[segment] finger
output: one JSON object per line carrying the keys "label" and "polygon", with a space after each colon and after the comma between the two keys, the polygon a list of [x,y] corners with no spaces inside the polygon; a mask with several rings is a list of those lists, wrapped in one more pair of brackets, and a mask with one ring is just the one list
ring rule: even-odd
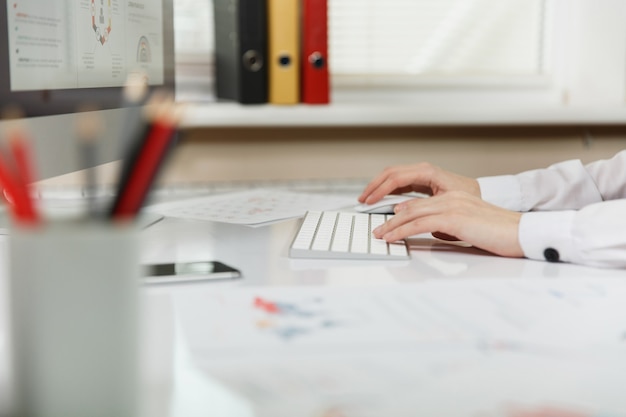
{"label": "finger", "polygon": [[366,202],[370,195],[376,191],[383,184],[398,171],[405,168],[401,166],[397,166],[395,167],[387,168],[373,179],[369,183],[364,190],[359,198],[359,202]]}
{"label": "finger", "polygon": [[[402,203],[396,206],[395,211],[396,214],[373,231],[374,236],[379,239],[389,232],[398,228],[407,223],[412,222],[420,218],[437,212],[436,204],[431,201],[424,201],[420,199],[416,199],[408,202]],[[429,198],[428,200],[432,200],[436,203],[437,198]]]}
{"label": "finger", "polygon": [[386,178],[386,174],[384,173],[374,178],[372,181],[370,181],[362,193],[358,198],[358,202],[364,203],[373,192],[384,182]]}
{"label": "finger", "polygon": [[426,215],[428,216],[421,217],[399,225],[383,234],[381,238],[387,242],[393,242],[407,238],[411,236],[430,232],[439,228],[439,221],[442,216],[436,215]]}
{"label": "finger", "polygon": [[399,167],[392,170],[387,171],[386,175],[380,177],[373,183],[366,190],[363,194],[363,201],[367,204],[372,204],[378,201],[388,194],[398,194],[412,191],[420,189],[431,190],[423,185],[423,175],[413,167]]}
{"label": "finger", "polygon": [[398,194],[404,192],[407,188],[399,187],[397,181],[391,178],[387,178],[386,180],[370,193],[370,195],[365,198],[364,202],[367,204],[372,204],[377,202],[387,195],[394,194]]}
{"label": "finger", "polygon": [[[412,234],[431,232],[441,229],[435,228],[426,230],[420,222],[427,217],[436,215],[440,218],[442,213],[446,212],[449,205],[446,197],[435,196],[425,199],[416,199],[396,205],[395,210],[395,215],[381,226],[374,230],[374,236],[378,238],[383,238],[386,234],[399,229],[409,234],[399,238],[394,233],[393,237],[399,240]],[[408,228],[401,229],[407,224],[419,225],[412,228]]]}
{"label": "finger", "polygon": [[371,204],[376,202],[384,196],[395,192],[397,188],[408,185],[398,178],[406,177],[406,174],[411,172],[412,170],[410,166],[397,166],[386,169],[368,184],[361,195],[358,199],[361,202]]}

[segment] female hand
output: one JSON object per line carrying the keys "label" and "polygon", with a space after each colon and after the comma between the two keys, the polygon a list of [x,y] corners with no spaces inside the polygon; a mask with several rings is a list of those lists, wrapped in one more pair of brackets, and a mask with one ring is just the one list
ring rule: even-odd
{"label": "female hand", "polygon": [[457,238],[477,247],[498,255],[510,257],[524,257],[518,238],[518,230],[521,213],[510,211],[487,203],[475,195],[460,191],[451,191],[423,199],[414,199],[395,206],[395,215],[385,223],[373,231],[375,238],[381,238],[388,242],[393,242],[419,233],[432,233],[436,236],[447,236]]}
{"label": "female hand", "polygon": [[420,164],[397,166],[385,169],[382,173],[375,177],[366,187],[358,199],[360,203],[373,204],[389,194],[399,194],[413,191],[435,196],[451,191],[463,191],[473,196],[480,197],[480,191],[479,184],[475,179],[455,174],[428,163],[418,163]]}

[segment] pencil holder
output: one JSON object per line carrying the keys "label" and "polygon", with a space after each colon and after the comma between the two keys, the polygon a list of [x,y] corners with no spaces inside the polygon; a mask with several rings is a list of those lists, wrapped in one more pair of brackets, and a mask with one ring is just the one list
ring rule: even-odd
{"label": "pencil holder", "polygon": [[114,227],[109,224],[75,223],[55,223],[34,229],[12,229],[10,237],[10,286],[14,395],[14,416],[41,417],[134,417],[138,415],[138,292],[140,273],[138,258],[138,238],[135,229]]}

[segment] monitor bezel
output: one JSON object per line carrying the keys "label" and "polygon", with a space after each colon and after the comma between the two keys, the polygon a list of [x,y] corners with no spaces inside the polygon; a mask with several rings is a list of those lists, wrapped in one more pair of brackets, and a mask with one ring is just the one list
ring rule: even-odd
{"label": "monitor bezel", "polygon": [[[28,117],[64,114],[77,112],[83,106],[87,104],[102,109],[111,109],[124,107],[123,92],[123,86],[116,87],[58,89],[21,91],[11,91],[10,80],[9,42],[8,35],[7,3],[12,0],[0,0],[0,109],[9,106],[17,106]],[[174,93],[175,84],[174,19],[173,0],[162,0],[163,12],[164,68],[164,81],[162,85],[151,85],[149,90],[166,89]]]}

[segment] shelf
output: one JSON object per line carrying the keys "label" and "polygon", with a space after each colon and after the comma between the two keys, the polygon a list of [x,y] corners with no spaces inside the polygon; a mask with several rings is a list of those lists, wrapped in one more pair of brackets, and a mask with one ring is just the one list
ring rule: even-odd
{"label": "shelf", "polygon": [[464,126],[551,125],[626,125],[626,106],[622,103],[583,102],[569,106],[561,104],[559,92],[542,84],[519,86],[515,88],[500,87],[496,88],[460,87],[454,88],[434,87],[417,89],[405,86],[334,88],[331,105],[302,105],[284,106],[267,104],[259,105],[243,105],[231,102],[216,102],[209,84],[194,80],[179,84],[177,100],[190,103],[187,116],[183,122],[183,128],[224,127],[321,127]]}
{"label": "shelf", "polygon": [[220,127],[283,127],[316,126],[344,127],[355,126],[454,126],[505,125],[613,125],[626,124],[626,108],[622,107],[571,108],[552,106],[521,106],[517,108],[505,107],[464,106],[452,107],[448,106],[434,107],[415,106],[407,104],[336,103],[324,106],[297,105],[293,106],[260,105],[246,106],[234,103],[191,104],[183,124],[183,128]]}

